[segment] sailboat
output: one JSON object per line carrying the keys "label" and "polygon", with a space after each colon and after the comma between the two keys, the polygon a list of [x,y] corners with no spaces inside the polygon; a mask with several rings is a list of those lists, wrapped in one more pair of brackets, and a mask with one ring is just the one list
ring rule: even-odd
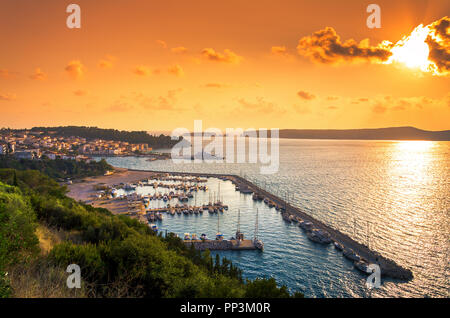
{"label": "sailboat", "polygon": [[238,209],[238,218],[237,229],[235,237],[238,242],[241,242],[239,241],[244,240],[244,235],[240,230],[240,209]]}
{"label": "sailboat", "polygon": [[258,230],[259,226],[258,222],[258,218],[259,212],[257,208],[256,220],[255,225],[255,233],[253,241],[254,246],[258,249],[262,251],[263,251],[264,247],[264,245],[262,241],[258,239]]}

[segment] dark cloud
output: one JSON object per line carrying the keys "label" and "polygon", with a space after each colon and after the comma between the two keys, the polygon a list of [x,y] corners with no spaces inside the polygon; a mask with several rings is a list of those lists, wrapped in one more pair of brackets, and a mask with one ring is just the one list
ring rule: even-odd
{"label": "dark cloud", "polygon": [[327,64],[337,63],[343,61],[354,61],[358,60],[377,61],[379,62],[387,60],[391,54],[391,52],[385,48],[370,46],[367,39],[358,43],[352,39],[342,42],[339,36],[332,27],[327,27],[324,29],[313,33],[313,35],[304,37],[300,39],[297,48],[299,54],[307,57],[316,62]]}
{"label": "dark cloud", "polygon": [[429,53],[428,59],[433,62],[436,66],[438,73],[446,73],[450,71],[450,18],[444,16],[443,18],[435,22],[430,25],[430,30],[432,30],[432,34],[428,35],[426,42],[428,44],[430,52]]}

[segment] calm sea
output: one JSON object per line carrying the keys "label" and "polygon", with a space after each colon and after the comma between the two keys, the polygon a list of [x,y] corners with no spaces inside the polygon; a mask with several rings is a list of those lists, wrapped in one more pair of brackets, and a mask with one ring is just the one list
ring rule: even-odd
{"label": "calm sea", "polygon": [[[381,288],[370,292],[365,287],[366,276],[360,273],[331,245],[326,247],[312,243],[298,226],[285,223],[277,211],[260,202],[254,202],[250,195],[240,194],[229,181],[220,181],[214,178],[208,180],[209,193],[198,193],[196,199],[191,199],[189,204],[208,202],[210,193],[218,192],[219,181],[221,198],[231,209],[219,216],[220,231],[228,238],[236,232],[238,209],[241,216],[241,229],[249,239],[254,235],[256,210],[259,209],[259,236],[265,244],[265,251],[220,252],[243,270],[245,278],[274,277],[279,284],[284,284],[292,291],[301,291],[310,297],[450,297],[449,271],[450,229],[449,225],[450,203],[450,142],[412,141],[366,141],[294,140],[281,139],[280,144],[280,165],[278,173],[271,175],[261,175],[257,164],[175,164],[168,160],[150,162],[138,157],[111,157],[106,160],[114,166],[137,169],[240,174],[288,200],[314,217],[362,242],[413,271],[414,279],[408,283],[383,279]],[[181,235],[186,232],[200,234],[205,233],[210,237],[214,237],[218,224],[217,215],[204,214],[197,216],[167,216],[158,226]],[[138,190],[152,192],[152,188]]]}

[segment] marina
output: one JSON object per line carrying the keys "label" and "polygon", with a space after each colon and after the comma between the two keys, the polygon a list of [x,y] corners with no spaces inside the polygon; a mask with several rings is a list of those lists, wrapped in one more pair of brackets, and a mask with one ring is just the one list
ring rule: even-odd
{"label": "marina", "polygon": [[[215,178],[222,181],[230,181],[234,186],[234,190],[244,195],[248,195],[254,201],[260,202],[280,213],[284,222],[298,226],[299,230],[304,231],[307,238],[311,241],[320,245],[327,245],[333,243],[337,251],[343,251],[342,256],[352,261],[356,269],[366,268],[369,264],[374,263],[380,266],[382,276],[403,280],[411,280],[413,276],[411,271],[398,265],[393,261],[371,250],[366,246],[353,240],[348,236],[326,225],[303,212],[298,208],[293,206],[281,198],[259,187],[243,177],[235,175],[203,173],[186,173],[132,170],[129,171],[138,173],[142,172],[149,173],[152,177],[153,182],[156,178],[157,183],[142,180],[130,185],[126,184],[121,188],[117,190],[117,184],[111,185],[101,194],[111,200],[127,200],[128,208],[125,213],[136,218],[144,223],[148,223],[156,232],[160,229],[154,222],[170,222],[170,218],[179,215],[192,216],[198,216],[207,210],[210,214],[218,216],[225,211],[225,204],[220,201],[220,182],[216,193],[208,193],[209,203],[196,204],[178,203],[171,205],[171,201],[186,197],[188,201],[194,197],[185,194],[198,191],[198,179],[204,184],[208,178]],[[188,245],[193,244],[196,249],[203,250],[250,250],[259,249],[254,245],[255,240],[238,240],[234,237],[226,240],[216,238],[215,240],[208,240],[185,238],[184,242]],[[178,189],[182,192],[158,193],[148,194],[143,189],[149,188],[156,192],[160,187],[167,190]],[[159,206],[163,201],[164,206],[149,207],[150,201],[157,201]],[[118,193],[114,197],[107,194],[114,190]],[[162,180],[175,183],[169,185],[161,183]],[[135,190],[142,187],[141,193]],[[203,192],[212,191],[205,188]],[[176,183],[183,179],[184,183]]]}

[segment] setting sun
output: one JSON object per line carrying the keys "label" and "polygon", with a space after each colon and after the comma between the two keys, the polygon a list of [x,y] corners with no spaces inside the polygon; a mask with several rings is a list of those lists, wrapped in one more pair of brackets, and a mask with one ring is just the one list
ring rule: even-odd
{"label": "setting sun", "polygon": [[410,68],[415,68],[419,69],[424,72],[428,71],[431,63],[428,59],[429,53],[429,49],[428,45],[425,41],[430,31],[428,26],[419,25],[410,35],[397,42],[391,50],[392,55],[388,62],[389,63],[396,62],[401,63]]}

